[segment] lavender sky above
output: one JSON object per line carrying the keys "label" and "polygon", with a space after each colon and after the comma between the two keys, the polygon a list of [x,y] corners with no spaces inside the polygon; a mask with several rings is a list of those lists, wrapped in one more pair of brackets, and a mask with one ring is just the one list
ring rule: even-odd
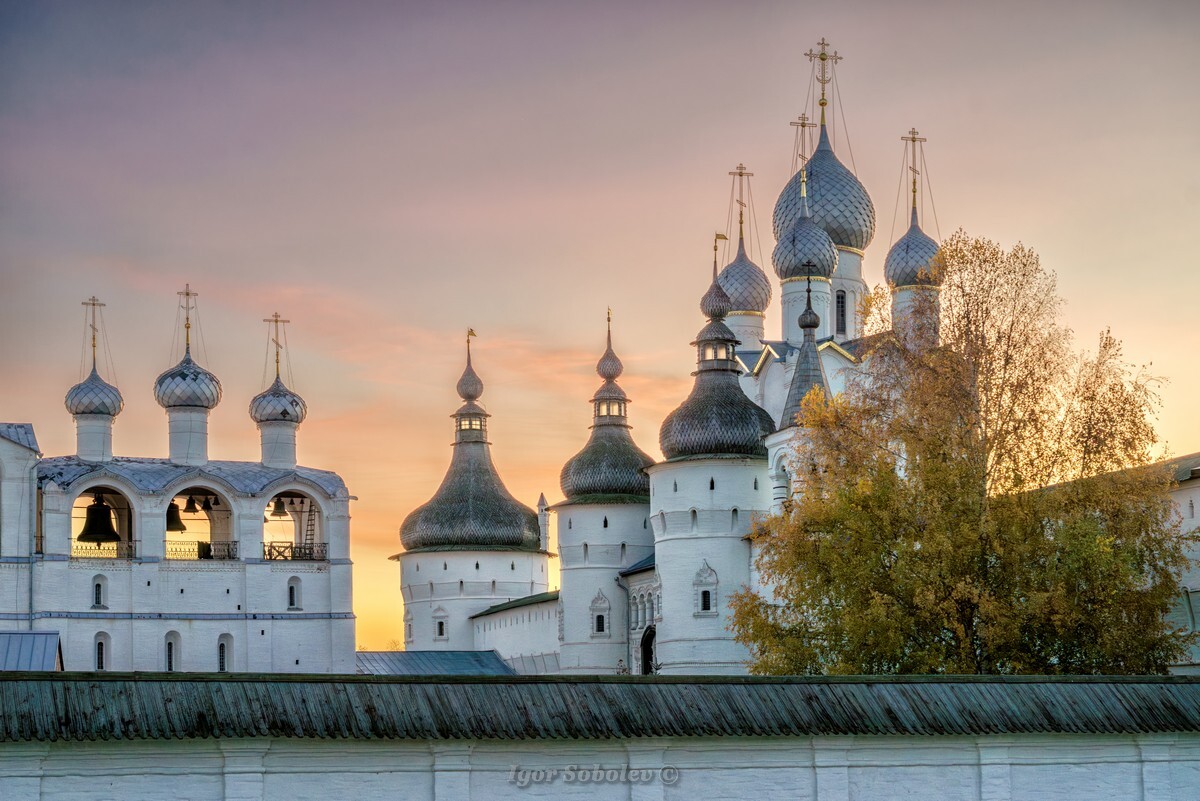
{"label": "lavender sky above", "polygon": [[[117,455],[165,456],[167,425],[150,392],[155,375],[173,363],[177,292],[187,281],[201,294],[202,362],[222,379],[226,397],[210,420],[212,458],[257,459],[259,442],[245,405],[266,383],[265,317],[277,309],[288,318],[294,383],[311,410],[300,432],[301,461],[341,472],[355,495],[353,531],[359,641],[375,648],[400,635],[396,529],[406,514],[433,494],[448,461],[464,330],[473,325],[497,465],[514,495],[532,505],[540,491],[557,499],[559,467],[585,442],[607,307],[611,306],[635,435],[643,449],[657,454],[657,424],[688,392],[700,295],[708,283],[711,235],[728,219],[729,171],[741,160],[754,172],[755,211],[768,257],[770,210],[790,171],[793,118],[804,108],[810,68],[802,54],[824,35],[842,55],[836,145],[873,195],[880,223],[864,265],[869,284],[881,282],[883,256],[904,225],[895,213],[903,132],[915,125],[929,140],[926,152],[939,226],[927,215],[925,230],[946,236],[959,226],[1007,245],[1023,240],[1055,271],[1080,348],[1108,325],[1125,341],[1127,356],[1165,378],[1159,430],[1174,454],[1200,450],[1196,232],[1200,211],[1200,6],[1190,2],[1056,4],[870,3],[6,3],[0,14],[0,420],[33,422],[47,455],[74,452],[73,426],[59,399],[80,376],[84,298],[102,297],[117,379],[128,403],[114,430]],[[766,330],[780,329],[775,307]]]}

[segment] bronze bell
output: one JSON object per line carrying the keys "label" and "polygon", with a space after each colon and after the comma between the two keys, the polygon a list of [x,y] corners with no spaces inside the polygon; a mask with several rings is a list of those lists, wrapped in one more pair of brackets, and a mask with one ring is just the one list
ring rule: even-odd
{"label": "bronze bell", "polygon": [[272,517],[286,517],[288,514],[285,508],[283,500],[281,496],[276,496],[271,514]]}
{"label": "bronze bell", "polygon": [[120,542],[120,537],[113,525],[111,507],[102,500],[100,493],[95,493],[92,503],[87,507],[85,524],[77,540],[84,543],[94,543],[98,547],[102,544]]}
{"label": "bronze bell", "polygon": [[166,530],[169,531],[181,532],[186,531],[186,527],[180,517],[180,511],[178,505],[173,501],[167,506],[166,517]]}
{"label": "bronze bell", "polygon": [[198,514],[198,509],[194,497],[189,494],[184,508],[182,511],[189,514]]}
{"label": "bronze bell", "polygon": [[214,499],[209,496],[205,496],[203,502],[201,506],[201,510],[205,512],[211,512],[213,509],[213,501]]}

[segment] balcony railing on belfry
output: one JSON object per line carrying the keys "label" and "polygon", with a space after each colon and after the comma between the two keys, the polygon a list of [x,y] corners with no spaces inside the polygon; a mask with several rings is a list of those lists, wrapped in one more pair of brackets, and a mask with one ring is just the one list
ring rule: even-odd
{"label": "balcony railing on belfry", "polygon": [[138,541],[122,541],[99,544],[83,543],[73,540],[71,554],[72,558],[133,559],[136,555]]}
{"label": "balcony railing on belfry", "polygon": [[298,544],[287,542],[265,542],[264,547],[264,559],[269,560],[290,560],[323,561],[327,559],[327,543]]}
{"label": "balcony railing on belfry", "polygon": [[167,542],[165,548],[165,555],[167,559],[176,560],[236,560],[238,556],[238,543],[234,541],[219,541],[215,542],[195,541],[188,542]]}

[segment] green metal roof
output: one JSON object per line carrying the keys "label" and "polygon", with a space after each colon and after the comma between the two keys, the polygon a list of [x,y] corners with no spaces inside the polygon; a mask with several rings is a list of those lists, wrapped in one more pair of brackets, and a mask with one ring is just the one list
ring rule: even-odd
{"label": "green metal roof", "polygon": [[556,590],[528,596],[512,600],[491,606],[482,611],[471,616],[470,619],[474,619],[494,613],[507,610],[545,602],[558,600],[560,591]]}
{"label": "green metal roof", "polygon": [[976,735],[1027,733],[1129,734],[1200,731],[1200,677],[820,677],[634,677],[492,676],[392,677],[335,675],[11,673],[0,679],[0,742],[163,739],[261,736],[354,739],[601,739],[668,736]]}

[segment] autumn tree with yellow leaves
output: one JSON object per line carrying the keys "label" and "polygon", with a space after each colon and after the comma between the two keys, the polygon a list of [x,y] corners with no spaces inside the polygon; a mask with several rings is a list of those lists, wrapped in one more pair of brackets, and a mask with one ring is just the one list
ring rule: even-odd
{"label": "autumn tree with yellow leaves", "polygon": [[959,232],[944,243],[933,265],[942,290],[919,297],[911,315],[889,332],[875,335],[842,394],[831,399],[812,391],[803,404],[791,471],[795,485],[782,514],[763,520],[754,530],[763,595],[745,590],[733,598],[734,633],[753,653],[752,671],[764,674],[982,673],[1095,674],[1161,673],[1184,653],[1190,637],[1165,623],[1185,561],[1185,543],[1170,501],[1170,470],[1153,464],[1157,442],[1152,420],[1158,404],[1152,377],[1124,360],[1119,341],[1106,330],[1093,353],[1075,353],[1070,331],[1063,326],[1055,282],[1032,251],[1019,245],[1010,251]]}

